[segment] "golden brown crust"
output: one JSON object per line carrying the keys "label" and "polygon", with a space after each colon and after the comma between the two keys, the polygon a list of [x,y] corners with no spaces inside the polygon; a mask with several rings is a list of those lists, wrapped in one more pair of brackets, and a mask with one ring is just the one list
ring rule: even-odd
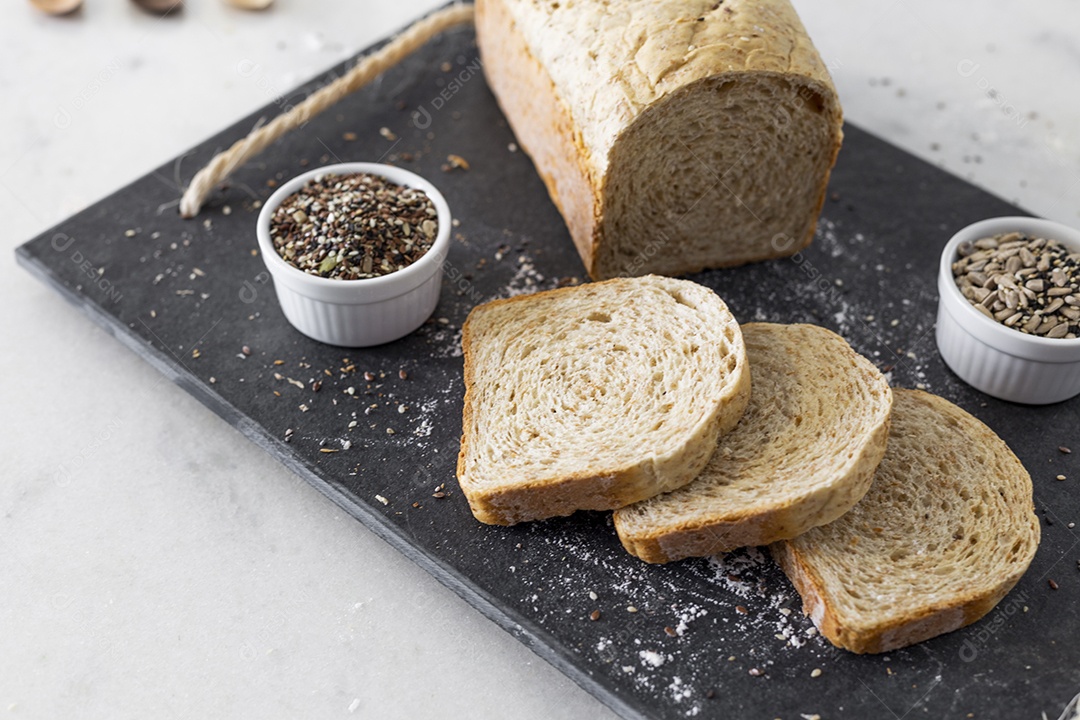
{"label": "golden brown crust", "polygon": [[992,610],[1018,582],[1023,572],[1005,579],[986,593],[970,593],[949,603],[912,608],[909,612],[872,627],[859,627],[847,624],[840,618],[828,601],[824,584],[796,548],[789,543],[779,542],[770,546],[773,558],[786,574],[802,598],[804,614],[812,618],[820,633],[833,644],[859,654],[874,654],[887,652],[921,642],[958,629],[975,622]]}
{"label": "golden brown crust", "polygon": [[563,216],[587,272],[593,277],[595,238],[600,213],[599,184],[590,175],[580,131],[564,101],[559,95],[549,74],[533,54],[502,0],[476,0],[477,41],[484,60],[484,74],[522,149],[531,157],[551,199]]}

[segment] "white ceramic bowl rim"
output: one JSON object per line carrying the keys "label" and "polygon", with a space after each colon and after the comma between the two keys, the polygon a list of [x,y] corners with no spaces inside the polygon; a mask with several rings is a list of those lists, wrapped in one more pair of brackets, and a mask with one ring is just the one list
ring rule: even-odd
{"label": "white ceramic bowl rim", "polygon": [[1020,216],[1008,216],[983,220],[967,226],[955,234],[946,245],[941,256],[939,270],[939,291],[946,309],[979,340],[988,345],[1011,355],[1051,362],[1074,362],[1080,359],[1080,339],[1054,339],[1026,334],[1005,326],[979,312],[961,293],[954,280],[952,265],[958,256],[958,246],[963,242],[1015,231],[1057,240],[1074,252],[1080,252],[1080,230],[1045,219]]}
{"label": "white ceramic bowl rim", "polygon": [[[298,291],[326,302],[354,304],[380,301],[401,295],[424,282],[435,272],[440,272],[449,248],[451,221],[451,213],[445,199],[435,186],[419,175],[398,167],[376,163],[348,162],[319,167],[301,174],[284,183],[266,200],[258,216],[256,229],[259,247],[266,265],[277,281],[284,282]],[[365,173],[379,176],[397,184],[422,190],[431,200],[437,211],[438,228],[436,237],[430,249],[414,263],[402,269],[379,277],[348,280],[325,278],[305,272],[291,265],[278,254],[270,235],[270,222],[272,214],[287,197],[298,190],[311,179],[328,174],[348,174]]]}

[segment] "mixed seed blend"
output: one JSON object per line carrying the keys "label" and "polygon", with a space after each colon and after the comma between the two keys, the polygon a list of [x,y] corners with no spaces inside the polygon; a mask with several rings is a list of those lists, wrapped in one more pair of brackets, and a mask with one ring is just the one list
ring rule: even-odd
{"label": "mixed seed blend", "polygon": [[270,235],[275,249],[286,262],[310,274],[332,279],[351,280],[378,277],[403,269],[416,261],[431,249],[438,232],[437,211],[431,199],[421,190],[395,184],[375,175],[357,173],[344,175],[326,174],[308,181],[302,188],[285,199],[270,218]]}
{"label": "mixed seed blend", "polygon": [[1002,324],[1020,332],[1057,339],[1073,339],[1080,336],[1080,253],[1072,253],[1058,241],[1032,237],[1015,232],[963,243],[958,248],[960,257],[952,266],[955,281],[965,298],[982,313]]}

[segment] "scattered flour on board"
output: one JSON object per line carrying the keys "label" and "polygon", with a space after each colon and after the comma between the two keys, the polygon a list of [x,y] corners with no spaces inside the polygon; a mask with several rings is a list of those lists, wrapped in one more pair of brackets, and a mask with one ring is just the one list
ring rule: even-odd
{"label": "scattered flour on board", "polygon": [[432,356],[436,358],[461,357],[463,353],[461,345],[461,328],[457,328],[448,326],[441,326],[429,334],[429,343],[435,346],[432,351]]}
{"label": "scattered flour on board", "polygon": [[688,631],[690,622],[707,615],[708,611],[695,605],[692,605],[679,611],[676,605],[671,608],[677,611],[678,621],[674,628],[676,635],[681,637]]}
{"label": "scattered flour on board", "polygon": [[[600,605],[602,622],[609,622],[613,612],[634,618],[633,626],[620,624],[583,649],[586,654],[626,677],[637,690],[662,697],[683,716],[691,717],[708,710],[706,691],[717,682],[718,663],[734,672],[745,673],[751,666],[765,670],[791,653],[806,654],[806,662],[813,662],[830,651],[809,620],[802,615],[798,597],[763,551],[757,548],[738,550],[718,558],[687,561],[678,573],[667,576],[648,565],[622,562],[620,556],[601,551],[591,539],[591,531],[554,533],[537,526],[525,544],[535,556],[560,557],[559,571],[517,576],[526,591],[522,599],[528,606],[537,607],[536,590],[548,597],[589,597],[572,611],[584,618]],[[569,609],[564,602],[545,609],[537,618],[542,623],[551,617],[563,622]],[[598,571],[608,578],[606,588],[594,587]],[[583,592],[582,588],[593,588],[600,599]],[[727,656],[736,654],[738,662],[728,663]]]}
{"label": "scattered flour on board", "polygon": [[424,401],[415,409],[419,418],[417,425],[413,431],[413,435],[420,437],[430,437],[433,427],[432,419],[438,406],[439,402],[435,397]]}
{"label": "scattered flour on board", "polygon": [[536,270],[533,258],[527,254],[520,254],[517,258],[517,270],[505,288],[499,292],[498,297],[506,298],[535,293],[542,289],[542,285],[545,281],[545,276]]}
{"label": "scattered flour on board", "polygon": [[672,681],[668,686],[668,690],[673,701],[678,702],[689,699],[693,695],[691,688],[682,681],[681,677],[675,676]]}
{"label": "scattered flour on board", "polygon": [[[823,217],[819,220],[812,249],[797,253],[786,260],[799,271],[793,279],[790,266],[779,265],[777,282],[751,313],[753,321],[828,323],[859,351],[877,363],[892,385],[928,390],[949,397],[967,390],[952,373],[935,373],[936,381],[929,380],[927,369],[941,366],[934,340],[935,318],[933,312],[915,312],[914,307],[932,308],[936,306],[936,285],[932,275],[917,282],[901,276],[898,269],[877,261],[881,258],[872,252],[873,245],[863,233],[849,231],[833,220]],[[842,278],[854,275],[879,298],[853,299]]]}
{"label": "scattered flour on board", "polygon": [[775,639],[795,648],[801,647],[817,634],[817,628],[802,621],[797,599],[785,590],[767,589],[760,573],[770,562],[760,548],[752,547],[708,559],[713,573],[713,582],[740,598],[756,600],[755,607],[744,614],[736,613],[734,617],[726,616],[720,619],[729,629],[745,635],[758,634],[764,629],[772,632]]}
{"label": "scattered flour on board", "polygon": [[655,651],[649,650],[644,650],[639,652],[642,664],[653,667],[661,667],[669,658],[669,657]]}

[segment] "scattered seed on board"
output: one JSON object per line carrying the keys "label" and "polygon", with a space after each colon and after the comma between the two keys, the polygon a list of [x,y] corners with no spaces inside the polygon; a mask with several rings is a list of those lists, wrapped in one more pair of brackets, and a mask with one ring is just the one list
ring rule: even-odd
{"label": "scattered seed on board", "polygon": [[958,249],[959,258],[951,265],[955,281],[962,294],[981,313],[1014,330],[1053,339],[1076,339],[1080,334],[1080,253],[1072,253],[1058,241],[1028,236],[1015,232],[962,243]]}
{"label": "scattered seed on board", "polygon": [[812,678],[816,678],[821,676],[822,672],[823,671],[819,668],[814,668],[811,672],[810,674]]}
{"label": "scattered seed on board", "polygon": [[1065,475],[1061,474],[1060,474],[1056,476],[1056,480],[1061,481],[1063,481],[1067,479]]}
{"label": "scattered seed on board", "polygon": [[470,165],[461,155],[451,154],[447,156],[447,161],[451,168],[464,170],[468,171],[470,169]]}
{"label": "scattered seed on board", "polygon": [[399,370],[398,375],[401,380],[407,380],[409,376],[407,372],[403,369]]}
{"label": "scattered seed on board", "polygon": [[1065,446],[1059,446],[1059,451],[1064,454],[1069,454],[1071,453],[1071,449]]}
{"label": "scattered seed on board", "polygon": [[1059,586],[1057,582],[1051,578],[1052,579],[1048,579],[1048,583],[1049,587],[1053,590],[1055,590],[1059,589]]}
{"label": "scattered seed on board", "polygon": [[373,382],[376,378],[375,374],[369,371],[364,373],[364,378],[366,382]]}
{"label": "scattered seed on board", "polygon": [[751,676],[757,677],[762,675],[762,671],[758,668],[754,667],[756,668],[750,668],[750,670],[748,671]]}
{"label": "scattered seed on board", "polygon": [[599,620],[601,616],[601,612],[598,610],[594,610],[590,613],[589,618],[591,621],[595,621]]}
{"label": "scattered seed on board", "polygon": [[676,637],[677,633],[675,629],[670,626],[665,626],[663,629],[666,635],[670,637]]}
{"label": "scattered seed on board", "polygon": [[251,354],[251,350],[249,346],[245,345],[241,347],[241,353],[245,356],[250,356]]}
{"label": "scattered seed on board", "polygon": [[627,606],[626,610],[630,613],[637,613],[639,609],[634,606]]}
{"label": "scattered seed on board", "polygon": [[431,249],[438,232],[437,212],[431,199],[421,190],[395,184],[375,175],[356,173],[344,175],[326,174],[315,178],[284,200],[271,216],[270,233],[275,249],[286,262],[309,274],[340,280],[355,280],[383,276],[411,265]]}

